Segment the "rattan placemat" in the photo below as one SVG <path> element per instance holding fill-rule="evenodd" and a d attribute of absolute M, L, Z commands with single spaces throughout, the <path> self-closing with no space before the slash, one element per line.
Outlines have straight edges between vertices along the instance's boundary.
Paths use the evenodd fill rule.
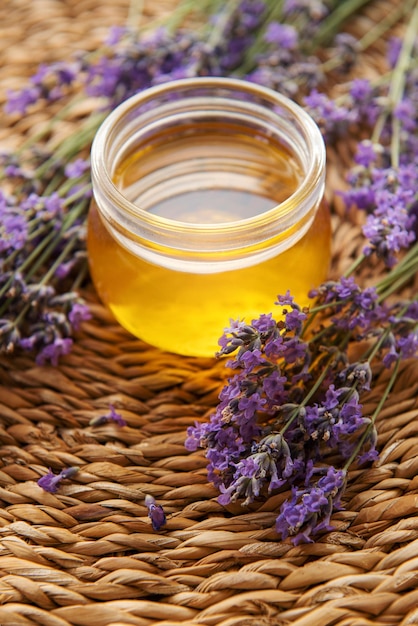
<path fill-rule="evenodd" d="M 206 481 L 204 452 L 189 453 L 183 446 L 187 426 L 213 411 L 225 374 L 223 365 L 214 360 L 177 357 L 151 348 L 122 330 L 97 301 L 93 292 L 86 293 L 95 316 L 80 330 L 72 353 L 63 359 L 58 368 L 38 366 L 27 356 L 0 357 L 0 625 L 53 626 L 164 626 L 204 624 L 210 626 L 274 626 L 293 624 L 300 626 L 397 626 L 418 623 L 418 362 L 404 362 L 397 384 L 378 421 L 380 460 L 375 466 L 351 472 L 343 510 L 333 516 L 335 529 L 312 544 L 295 546 L 279 541 L 273 527 L 281 495 L 245 510 L 238 505 L 225 508 L 218 503 L 216 490 Z M 2 99 L 7 88 L 19 88 L 41 60 L 59 60 L 79 49 L 92 50 L 102 42 L 110 25 L 124 23 L 128 12 L 126 0 L 5 0 L 0 7 L 0 74 Z M 334 225 L 333 273 L 339 274 L 360 241 L 355 222 L 338 217 L 338 205 Z M 11 125 L 3 123 L 0 130 L 1 145 L 13 145 L 22 134 L 31 134 L 45 114 L 41 111 Z M 56 472 L 73 464 L 81 468 L 72 481 L 64 481 L 56 494 L 45 493 L 36 483 L 49 467 Z M 145 494 L 154 496 L 167 512 L 167 524 L 159 533 L 152 530 L 144 501 Z M 89 421 L 107 411 L 111 402 L 128 424 L 122 428 L 113 423 L 92 427 Z M 330 153 L 328 194 L 340 183 L 340 165 L 345 156 Z M 378 15 L 385 13 L 387 3 L 377 3 L 352 26 L 366 30 Z M 176 3 L 158 0 L 145 3 L 145 15 L 161 14 Z M 366 412 L 376 405 L 387 373 L 382 371 L 377 385 L 367 398 Z M 379 46 L 375 46 L 365 61 L 371 72 L 378 72 Z"/>

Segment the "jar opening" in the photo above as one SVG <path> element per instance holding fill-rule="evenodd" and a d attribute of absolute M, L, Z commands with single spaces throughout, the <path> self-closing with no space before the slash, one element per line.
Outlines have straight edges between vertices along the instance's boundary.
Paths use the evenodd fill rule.
<path fill-rule="evenodd" d="M 173 250 L 181 250 L 189 257 L 196 251 L 207 253 L 209 260 L 238 254 L 240 258 L 270 247 L 289 247 L 309 228 L 323 194 L 325 165 L 325 150 L 320 132 L 313 120 L 296 104 L 271 90 L 238 79 L 199 78 L 174 81 L 139 93 L 122 104 L 106 119 L 93 142 L 92 161 L 93 189 L 99 209 L 107 224 L 124 245 L 149 249 L 158 254 L 173 255 Z"/>

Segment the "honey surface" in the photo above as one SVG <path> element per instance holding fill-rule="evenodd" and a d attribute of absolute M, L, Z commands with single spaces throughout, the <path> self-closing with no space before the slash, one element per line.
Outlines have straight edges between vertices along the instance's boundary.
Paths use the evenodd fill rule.
<path fill-rule="evenodd" d="M 113 176 L 115 184 L 132 203 L 154 214 L 181 222 L 194 223 L 224 223 L 253 217 L 272 208 L 285 200 L 296 190 L 301 177 L 301 167 L 284 146 L 271 138 L 258 134 L 255 139 L 239 124 L 212 123 L 206 123 L 202 128 L 186 124 L 177 132 L 160 132 L 144 147 L 138 147 L 125 156 L 117 166 Z"/>

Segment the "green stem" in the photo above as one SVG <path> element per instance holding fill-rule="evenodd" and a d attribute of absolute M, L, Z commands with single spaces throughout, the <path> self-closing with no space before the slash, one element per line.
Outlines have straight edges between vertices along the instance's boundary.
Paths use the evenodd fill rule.
<path fill-rule="evenodd" d="M 48 196 L 50 195 L 59 188 L 60 188 L 60 184 L 63 180 L 64 176 L 60 173 L 56 173 L 53 177 L 49 182 L 45 188 L 43 192 L 43 196 Z M 61 188 L 60 190 L 60 195 L 62 195 Z"/>
<path fill-rule="evenodd" d="M 64 197 L 68 190 L 74 187 L 75 183 L 78 185 L 83 184 L 83 187 L 76 193 L 69 197 L 69 203 L 73 202 L 74 200 L 90 191 L 91 187 L 90 178 L 90 174 L 86 173 L 79 177 L 76 181 L 73 179 L 68 179 L 63 183 L 61 184 L 59 189 L 61 197 Z M 65 200 L 64 205 L 66 201 Z"/>
<path fill-rule="evenodd" d="M 154 29 L 162 24 L 169 33 L 175 32 L 178 27 L 184 23 L 187 17 L 195 13 L 199 13 L 207 18 L 208 13 L 213 13 L 225 3 L 220 0 L 199 0 L 198 4 L 196 0 L 182 0 L 170 14 L 169 16 L 164 16 L 150 21 L 147 25 L 147 29 Z"/>
<path fill-rule="evenodd" d="M 313 386 L 306 395 L 301 403 L 292 411 L 288 420 L 279 432 L 279 434 L 283 436 L 287 430 L 298 416 L 301 408 L 305 407 L 317 391 L 324 380 L 328 372 L 328 367 L 335 356 L 332 356 L 328 361 L 328 362 L 323 369 L 320 375 L 316 380 Z"/>
<path fill-rule="evenodd" d="M 67 161 L 76 156 L 84 149 L 88 146 L 93 139 L 101 123 L 106 118 L 106 112 L 93 114 L 89 117 L 84 127 L 77 133 L 63 140 L 54 151 L 53 155 L 37 168 L 35 175 L 39 180 L 52 169 L 54 171 L 57 161 L 59 164 L 60 160 Z"/>
<path fill-rule="evenodd" d="M 312 44 L 312 49 L 316 49 L 318 46 L 323 44 L 333 37 L 343 22 L 344 22 L 363 7 L 368 4 L 371 0 L 347 0 L 344 2 L 340 2 L 332 11 L 324 21 L 319 30 L 318 34 L 314 38 Z"/>
<path fill-rule="evenodd" d="M 246 52 L 242 62 L 236 72 L 238 75 L 242 76 L 248 74 L 254 67 L 254 59 L 265 52 L 267 48 L 267 44 L 264 38 L 264 28 L 257 33 L 255 41 L 250 46 Z M 282 12 L 283 0 L 275 0 L 273 3 L 269 2 L 266 8 L 266 12 L 263 18 L 264 26 L 274 21 L 282 21 Z"/>
<path fill-rule="evenodd" d="M 41 130 L 34 135 L 28 138 L 20 147 L 16 149 L 15 154 L 18 156 L 50 134 L 57 122 L 62 121 L 77 103 L 82 101 L 84 96 L 82 95 L 78 95 L 60 109 L 60 111 L 50 118 L 49 121 L 42 125 Z"/>
<path fill-rule="evenodd" d="M 219 20 L 215 28 L 213 28 L 208 39 L 208 43 L 211 48 L 215 48 L 215 46 L 222 42 L 223 35 L 227 25 L 231 17 L 238 8 L 241 0 L 229 0 L 226 5 L 219 17 Z"/>
<path fill-rule="evenodd" d="M 22 263 L 18 271 L 21 273 L 28 267 L 30 267 L 40 252 L 46 248 L 50 242 L 57 234 L 52 230 L 38 245 L 31 253 Z M 13 275 L 0 291 L 0 297 L 4 295 L 10 287 L 13 281 Z M 7 300 L 3 306 L 0 310 L 0 316 L 4 313 L 7 308 Z"/>
<path fill-rule="evenodd" d="M 388 31 L 403 18 L 408 14 L 415 2 L 415 0 L 409 0 L 393 10 L 384 18 L 374 25 L 357 43 L 360 52 L 364 52 L 377 41 L 381 40 Z M 337 55 L 325 61 L 321 66 L 321 68 L 324 73 L 333 69 L 341 65 L 341 60 Z"/>
<path fill-rule="evenodd" d="M 30 279 L 46 262 L 62 240 L 63 234 L 73 225 L 77 218 L 85 212 L 88 205 L 87 199 L 75 207 L 66 217 L 60 230 L 56 232 L 52 231 L 53 238 L 49 240 L 49 244 L 47 248 L 43 248 L 43 254 L 39 255 L 35 262 L 31 265 L 26 277 Z"/>
<path fill-rule="evenodd" d="M 363 52 L 377 41 L 381 39 L 385 34 L 388 31 L 403 18 L 408 15 L 415 3 L 415 0 L 409 0 L 400 4 L 400 6 L 396 6 L 392 11 L 370 29 L 358 42 L 361 50 Z"/>
<path fill-rule="evenodd" d="M 404 274 L 391 284 L 389 288 L 379 294 L 378 302 L 382 302 L 406 284 L 412 278 L 417 275 L 417 264 L 416 262 L 410 266 Z"/>
<path fill-rule="evenodd" d="M 72 286 L 71 291 L 75 292 L 78 291 L 81 285 L 85 279 L 88 275 L 89 271 L 87 260 L 88 259 L 85 259 L 79 271 L 77 276 L 74 281 Z"/>
<path fill-rule="evenodd" d="M 43 285 L 47 284 L 50 279 L 54 276 L 55 272 L 59 266 L 67 257 L 69 253 L 75 246 L 79 236 L 76 232 L 68 241 L 61 252 L 56 259 L 49 269 L 41 279 L 39 284 Z"/>
<path fill-rule="evenodd" d="M 391 78 L 390 82 L 387 106 L 377 119 L 371 138 L 372 143 L 379 143 L 383 131 L 388 118 L 402 98 L 404 91 L 407 71 L 411 66 L 411 56 L 415 42 L 418 25 L 418 3 L 414 0 L 415 7 L 404 37 L 401 51 L 396 65 L 390 74 Z M 393 168 L 398 167 L 399 163 L 400 129 L 400 121 L 392 115 L 391 159 Z"/>
<path fill-rule="evenodd" d="M 63 261 L 71 250 L 75 245 L 79 234 L 75 234 L 69 240 L 64 248 L 51 267 L 39 283 L 39 285 L 44 285 L 48 283 L 48 282 L 55 272 L 57 268 Z M 18 327 L 20 323 L 24 318 L 26 314 L 32 306 L 32 302 L 28 302 L 20 312 L 16 319 L 13 322 L 14 326 Z"/>
<path fill-rule="evenodd" d="M 131 29 L 139 30 L 140 24 L 143 17 L 144 0 L 131 0 L 129 4 L 128 15 L 126 22 L 128 28 Z"/>
<path fill-rule="evenodd" d="M 400 359 L 398 359 L 395 365 L 390 379 L 384 391 L 372 416 L 369 424 L 365 430 L 352 454 L 343 467 L 343 471 L 347 471 L 351 465 L 358 457 L 371 431 L 374 427 L 376 420 L 384 405 L 396 381 L 400 364 Z"/>
<path fill-rule="evenodd" d="M 343 276 L 347 278 L 348 277 L 354 273 L 357 269 L 363 262 L 365 260 L 366 256 L 362 253 L 357 258 L 349 267 L 344 273 Z"/>
<path fill-rule="evenodd" d="M 395 291 L 406 284 L 418 271 L 418 243 L 415 243 L 405 255 L 391 271 L 382 279 L 377 283 L 376 288 L 377 292 L 379 295 L 379 301 L 381 302 Z"/>
<path fill-rule="evenodd" d="M 301 339 L 305 336 L 309 328 L 310 328 L 314 321 L 318 313 L 319 312 L 323 309 L 327 308 L 329 305 L 327 304 L 325 305 L 320 305 L 317 307 L 312 308 L 309 313 L 309 317 L 307 319 L 303 327 L 300 335 Z"/>
<path fill-rule="evenodd" d="M 418 28 L 418 2 L 417 2 L 406 30 L 401 51 L 394 71 L 389 93 L 389 97 L 392 109 L 393 110 L 402 99 L 405 87 L 406 77 L 406 73 L 409 69 L 411 57 L 416 40 Z M 397 168 L 399 164 L 400 134 L 400 120 L 393 115 L 392 122 L 391 155 L 393 168 Z"/>

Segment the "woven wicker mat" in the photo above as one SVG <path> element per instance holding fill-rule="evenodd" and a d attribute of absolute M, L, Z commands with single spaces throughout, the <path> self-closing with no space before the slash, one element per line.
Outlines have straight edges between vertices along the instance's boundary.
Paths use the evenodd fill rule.
<path fill-rule="evenodd" d="M 418 401 L 418 363 L 406 362 L 393 393 L 378 421 L 381 461 L 374 467 L 352 472 L 344 510 L 333 517 L 335 529 L 313 544 L 296 546 L 278 541 L 274 529 L 275 513 L 283 495 L 245 510 L 239 506 L 226 510 L 217 503 L 215 490 L 206 482 L 203 452 L 188 453 L 183 445 L 187 425 L 208 415 L 215 405 L 225 372 L 216 360 L 183 358 L 155 350 L 125 333 L 97 301 L 93 293 L 88 293 L 95 316 L 80 332 L 73 351 L 58 368 L 38 367 L 27 357 L 0 358 L 0 625 L 70 626 L 185 625 L 257 626 L 293 624 L 300 626 L 394 626 L 418 623 Z M 3 0 L 0 4 L 0 90 L 19 87 L 40 61 L 62 59 L 78 49 L 94 49 L 103 39 L 110 24 L 123 24 L 128 13 L 127 0 Z M 339 218 L 336 205 L 333 272 L 339 273 L 359 243 L 356 223 Z M 64 481 L 55 495 L 44 492 L 35 482 L 50 467 L 55 471 L 77 464 L 81 471 L 70 481 Z M 41 111 L 9 127 L 4 123 L 0 130 L 1 145 L 11 145 L 23 134 L 30 134 L 46 114 Z M 157 533 L 152 530 L 144 503 L 144 494 L 152 494 L 168 513 L 167 527 Z M 114 424 L 90 427 L 90 419 L 107 411 L 112 402 L 128 423 L 123 429 Z M 386 12 L 387 4 L 379 2 L 353 25 L 365 31 Z M 328 192 L 338 185 L 343 154 L 330 155 Z M 167 12 L 176 2 L 157 0 L 145 3 L 145 15 Z M 366 411 L 374 408 L 386 375 L 383 371 L 367 401 Z M 380 49 L 376 45 L 364 62 L 376 73 Z"/>

